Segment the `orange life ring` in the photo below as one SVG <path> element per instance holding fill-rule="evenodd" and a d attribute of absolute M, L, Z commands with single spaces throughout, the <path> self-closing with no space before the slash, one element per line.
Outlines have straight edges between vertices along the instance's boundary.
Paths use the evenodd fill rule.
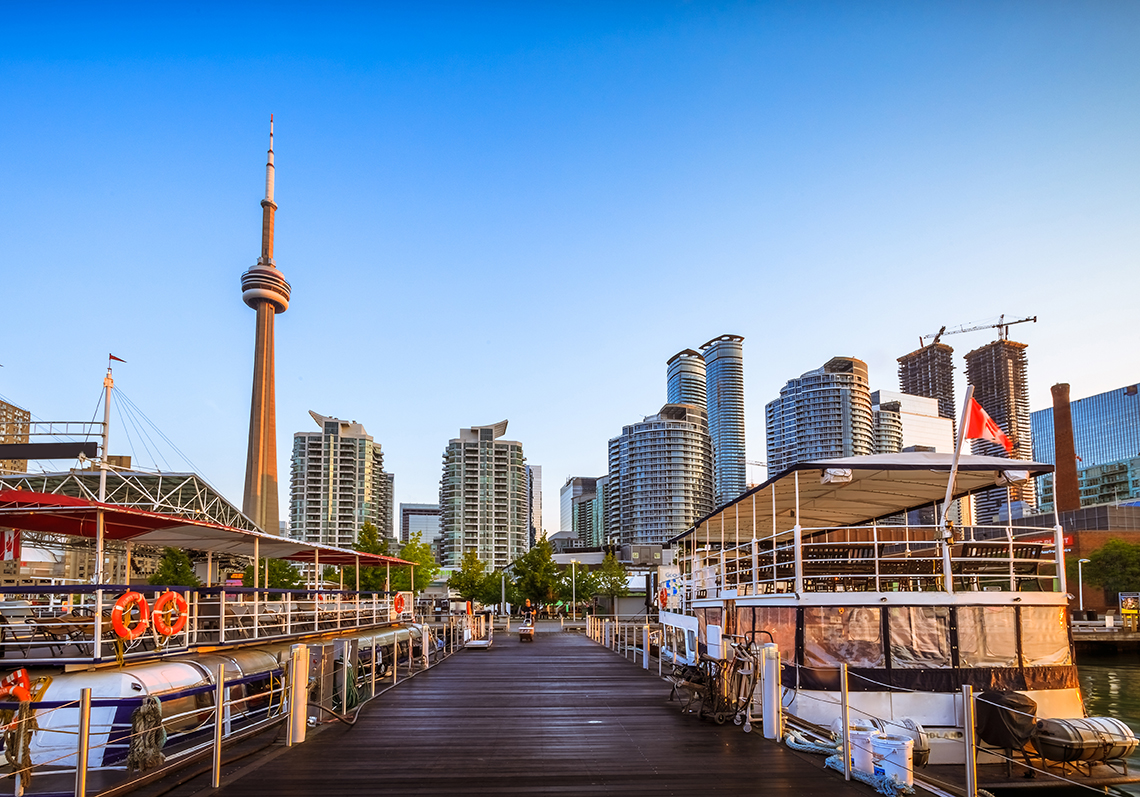
<path fill-rule="evenodd" d="M 661 587 L 658 594 L 658 600 L 660 608 L 666 608 L 668 599 L 668 595 L 666 589 L 663 587 Z"/>
<path fill-rule="evenodd" d="M 153 608 L 153 617 L 152 621 L 155 629 L 160 635 L 168 637 L 180 633 L 186 625 L 188 614 L 188 608 L 187 603 L 181 595 L 172 591 L 166 591 L 156 599 Z M 172 624 L 168 622 L 162 613 L 168 610 L 169 603 L 173 603 L 179 615 Z"/>
<path fill-rule="evenodd" d="M 119 598 L 112 609 L 111 616 L 112 625 L 115 632 L 120 638 L 131 640 L 135 639 L 145 632 L 149 624 L 149 607 L 144 597 L 138 591 L 129 591 Z M 132 628 L 128 628 L 124 620 L 124 614 L 129 612 L 130 608 L 137 604 L 139 611 L 139 622 Z"/>
<path fill-rule="evenodd" d="M 394 611 L 398 614 L 402 613 L 404 611 L 405 603 L 404 597 L 401 593 L 397 593 L 394 599 L 393 606 Z"/>

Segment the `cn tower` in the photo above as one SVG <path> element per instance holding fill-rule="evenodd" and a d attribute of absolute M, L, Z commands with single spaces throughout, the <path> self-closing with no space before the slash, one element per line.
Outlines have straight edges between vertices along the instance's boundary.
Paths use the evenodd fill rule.
<path fill-rule="evenodd" d="M 274 201 L 273 119 L 271 114 L 265 195 L 263 201 L 261 254 L 256 264 L 243 274 L 241 282 L 243 301 L 256 311 L 256 337 L 249 437 L 243 511 L 262 530 L 274 534 L 279 533 L 279 516 L 276 448 L 274 352 L 274 316 L 288 309 L 290 286 L 273 262 L 274 217 L 277 206 Z"/>

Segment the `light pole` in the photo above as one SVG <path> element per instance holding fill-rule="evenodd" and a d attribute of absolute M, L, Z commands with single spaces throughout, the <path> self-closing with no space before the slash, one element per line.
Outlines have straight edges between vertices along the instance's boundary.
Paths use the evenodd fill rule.
<path fill-rule="evenodd" d="M 1079 611 L 1084 612 L 1083 599 L 1083 564 L 1089 562 L 1089 559 L 1078 559 L 1078 587 L 1079 607 Z"/>
<path fill-rule="evenodd" d="M 572 618 L 576 623 L 576 560 L 571 560 L 572 568 Z"/>

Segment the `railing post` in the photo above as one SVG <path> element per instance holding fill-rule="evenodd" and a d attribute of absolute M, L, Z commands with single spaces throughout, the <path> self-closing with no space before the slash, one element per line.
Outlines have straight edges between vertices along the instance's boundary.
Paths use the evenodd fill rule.
<path fill-rule="evenodd" d="M 219 644 L 225 644 L 225 625 L 226 621 L 225 604 L 225 592 L 224 587 L 219 594 L 219 601 L 218 605 L 219 609 Z"/>
<path fill-rule="evenodd" d="M 213 738 L 212 761 L 212 788 L 219 788 L 221 783 L 222 749 L 223 732 L 224 728 L 223 718 L 225 698 L 225 664 L 218 664 L 216 671 L 215 698 L 215 720 Z"/>
<path fill-rule="evenodd" d="M 376 692 L 377 658 L 378 648 L 379 647 L 376 643 L 374 638 L 371 648 L 371 659 L 370 682 L 370 697 L 376 697 Z"/>
<path fill-rule="evenodd" d="M 100 587 L 95 593 L 94 632 L 95 641 L 94 644 L 94 657 L 96 661 L 100 661 L 102 657 L 103 618 L 102 614 L 103 606 L 103 591 Z"/>
<path fill-rule="evenodd" d="M 88 754 L 90 737 L 91 687 L 82 688 L 79 709 L 79 725 L 77 747 L 77 764 L 76 769 L 75 792 L 76 797 L 86 797 L 87 788 Z"/>
<path fill-rule="evenodd" d="M 392 661 L 392 684 L 395 685 L 398 681 L 398 634 L 394 634 Z"/>
<path fill-rule="evenodd" d="M 966 747 L 965 752 L 965 767 L 966 786 L 965 793 L 966 797 L 977 797 L 977 784 L 975 734 L 975 719 L 973 689 L 971 685 L 965 684 L 962 686 L 963 706 L 963 734 Z"/>
<path fill-rule="evenodd" d="M 851 758 L 848 679 L 848 668 L 846 662 L 840 664 L 841 708 L 842 736 L 842 751 L 845 780 L 849 781 L 851 777 Z"/>
<path fill-rule="evenodd" d="M 423 663 L 423 669 L 427 670 L 430 666 L 429 640 L 430 634 L 430 629 L 425 616 L 421 634 L 421 648 Z"/>
<path fill-rule="evenodd" d="M 649 639 L 650 631 L 650 627 L 648 623 L 644 626 L 643 633 L 643 664 L 642 668 L 648 671 L 649 669 L 650 647 Z"/>
<path fill-rule="evenodd" d="M 288 723 L 287 746 L 304 743 L 307 729 L 307 700 L 309 659 L 306 644 L 295 644 L 291 649 L 289 672 L 288 695 L 289 718 Z"/>

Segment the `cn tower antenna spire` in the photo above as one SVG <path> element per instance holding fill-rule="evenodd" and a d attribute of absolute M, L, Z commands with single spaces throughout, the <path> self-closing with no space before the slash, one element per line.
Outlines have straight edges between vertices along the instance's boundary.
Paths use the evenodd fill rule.
<path fill-rule="evenodd" d="M 266 191 L 265 200 L 271 203 L 274 203 L 274 158 L 273 139 L 274 135 L 273 128 L 273 116 L 271 113 L 270 122 L 270 127 L 268 157 L 266 168 Z"/>

